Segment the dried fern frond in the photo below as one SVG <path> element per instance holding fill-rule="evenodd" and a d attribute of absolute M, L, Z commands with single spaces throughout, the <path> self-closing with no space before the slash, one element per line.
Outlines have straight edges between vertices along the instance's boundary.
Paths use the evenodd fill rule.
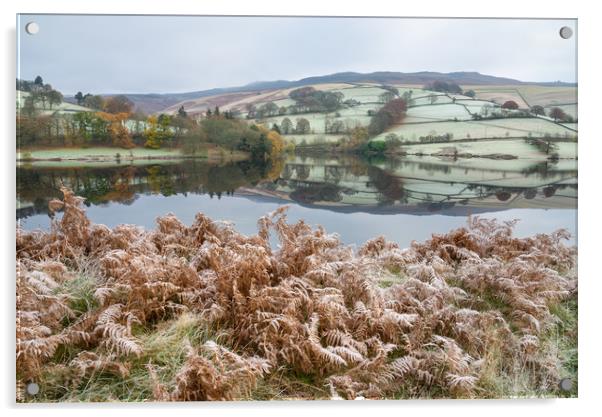
<path fill-rule="evenodd" d="M 171 215 L 158 218 L 155 231 L 124 225 L 113 228 L 89 223 L 79 198 L 65 188 L 63 202 L 53 201 L 50 209 L 64 211 L 61 220 L 54 220 L 50 232 L 17 230 L 17 380 L 23 382 L 39 378 L 48 364 L 65 367 L 78 378 L 88 378 L 96 371 L 127 379 L 129 363 L 148 359 L 150 353 L 143 349 L 143 336 L 185 313 L 202 318 L 203 324 L 220 336 L 213 342 L 187 343 L 185 361 L 170 383 L 159 382 L 157 362 L 148 364 L 148 375 L 152 380 L 154 399 L 164 401 L 203 400 L 232 400 L 250 398 L 259 380 L 277 370 L 306 375 L 331 390 L 331 398 L 383 398 L 403 392 L 407 396 L 473 397 L 481 392 L 485 373 L 492 369 L 512 375 L 515 370 L 529 368 L 538 387 L 550 387 L 559 379 L 558 358 L 544 348 L 545 335 L 559 323 L 553 309 L 565 300 L 576 299 L 577 280 L 572 271 L 576 261 L 576 249 L 565 245 L 566 231 L 526 238 L 512 237 L 513 222 L 502 223 L 476 217 L 469 219 L 468 225 L 403 249 L 381 237 L 369 241 L 357 251 L 342 244 L 337 236 L 303 222 L 287 223 L 285 206 L 259 220 L 257 236 L 242 236 L 230 224 L 217 223 L 199 212 L 190 228 Z M 65 289 L 88 264 L 97 268 L 84 308 L 73 308 L 74 295 Z M 73 349 L 76 357 L 59 364 L 62 345 Z M 393 284 L 384 289 L 381 280 L 393 277 Z M 279 248 L 272 248 L 270 236 L 278 237 Z M 495 355 L 502 366 L 487 363 Z"/>
<path fill-rule="evenodd" d="M 170 394 L 164 385 L 156 384 L 153 391 L 156 399 L 162 401 L 194 401 L 217 400 L 233 400 L 246 394 L 256 385 L 257 379 L 269 371 L 269 365 L 266 361 L 256 357 L 244 358 L 213 342 L 208 342 L 203 346 L 203 350 L 209 357 L 202 356 L 187 342 L 187 354 L 185 364 L 178 372 L 175 378 L 173 390 Z"/>
<path fill-rule="evenodd" d="M 78 354 L 70 363 L 70 365 L 76 372 L 79 379 L 89 376 L 91 374 L 97 374 L 108 373 L 123 378 L 127 377 L 129 373 L 129 366 L 121 362 L 115 360 L 115 356 L 102 357 L 93 352 L 83 351 Z"/>

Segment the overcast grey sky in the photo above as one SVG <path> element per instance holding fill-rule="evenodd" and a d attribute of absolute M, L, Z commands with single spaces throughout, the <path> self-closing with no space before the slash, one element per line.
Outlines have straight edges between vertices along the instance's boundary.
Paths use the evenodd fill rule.
<path fill-rule="evenodd" d="M 96 93 L 143 92 L 181 92 L 241 85 L 255 81 L 283 79 L 291 80 L 346 71 L 366 72 L 379 71 L 413 72 L 418 71 L 473 71 L 527 81 L 576 81 L 576 35 L 569 40 L 562 40 L 558 33 L 561 26 L 570 26 L 576 33 L 576 22 L 572 20 L 504 20 L 361 18 L 309 18 L 138 16 L 22 15 L 18 21 L 20 62 L 18 77 L 32 80 L 37 74 L 67 95 L 79 91 Z M 41 26 L 37 35 L 28 35 L 23 28 L 32 20 Z"/>

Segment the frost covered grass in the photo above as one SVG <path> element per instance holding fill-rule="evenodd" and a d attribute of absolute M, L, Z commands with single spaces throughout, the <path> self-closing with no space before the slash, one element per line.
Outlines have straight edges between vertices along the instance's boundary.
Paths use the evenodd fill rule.
<path fill-rule="evenodd" d="M 551 104 L 544 107 L 547 113 L 553 108 L 557 107 L 561 109 L 568 115 L 574 118 L 575 120 L 578 116 L 578 106 L 575 102 L 574 104 Z"/>
<path fill-rule="evenodd" d="M 412 99 L 412 106 L 428 106 L 436 104 L 450 104 L 454 101 L 447 94 L 436 92 L 429 92 L 428 95 L 423 96 Z M 424 90 L 419 92 L 421 92 L 426 94 L 428 90 Z M 437 98 L 433 99 L 430 97 L 434 96 Z"/>
<path fill-rule="evenodd" d="M 346 99 L 354 99 L 359 101 L 362 103 L 379 103 L 379 96 L 387 90 L 376 86 L 357 85 L 352 87 L 332 90 L 334 92 L 339 92 L 343 93 Z"/>
<path fill-rule="evenodd" d="M 428 90 L 418 87 L 398 87 L 399 95 L 411 93 L 409 100 L 409 107 L 403 122 L 372 138 L 371 141 L 381 141 L 394 132 L 402 141 L 419 142 L 423 137 L 452 135 L 451 141 L 458 140 L 495 139 L 551 136 L 556 139 L 576 140 L 577 134 L 573 126 L 565 126 L 543 118 L 514 118 L 487 120 L 473 120 L 473 114 L 481 114 L 484 105 L 489 107 L 491 111 L 497 108 L 507 99 L 514 99 L 525 109 L 529 107 L 524 101 L 520 94 L 531 96 L 539 102 L 545 99 L 548 106 L 560 97 L 569 97 L 572 89 L 564 89 L 558 93 L 552 88 L 519 89 L 506 86 L 502 88 L 478 89 L 483 99 L 472 99 L 467 96 L 448 94 Z M 342 143 L 346 133 L 325 134 L 326 119 L 343 122 L 346 131 L 356 126 L 369 126 L 374 112 L 378 111 L 384 104 L 381 100 L 381 96 L 386 90 L 376 85 L 363 84 L 350 86 L 345 88 L 331 88 L 330 91 L 343 93 L 346 100 L 353 99 L 362 103 L 353 107 L 343 108 L 331 113 L 308 113 L 267 117 L 261 121 L 268 126 L 276 124 L 280 126 L 285 116 L 295 124 L 296 119 L 303 118 L 309 120 L 311 133 L 303 135 L 297 135 L 292 132 L 284 135 L 298 146 Z M 576 105 L 566 105 L 567 113 L 575 113 Z M 277 101 L 277 105 L 289 103 L 291 99 Z M 512 154 L 521 158 L 522 154 Z"/>
<path fill-rule="evenodd" d="M 181 157 L 182 155 L 179 149 L 171 148 L 159 149 L 159 150 L 144 148 L 123 149 L 112 147 L 90 147 L 88 148 L 68 148 L 28 149 L 20 150 L 17 154 L 17 159 L 22 159 L 24 154 L 27 153 L 30 159 L 48 160 L 55 159 L 67 160 L 88 159 L 109 159 L 114 160 L 119 153 L 121 159 L 136 158 L 144 158 Z"/>
<path fill-rule="evenodd" d="M 401 150 L 410 154 L 414 154 L 435 155 L 440 153 L 449 154 L 470 154 L 475 156 L 492 155 L 498 154 L 509 155 L 520 157 L 519 164 L 532 163 L 532 160 L 543 160 L 548 156 L 544 152 L 529 144 L 523 139 L 490 139 L 486 140 L 460 142 L 440 143 L 429 143 L 410 145 L 402 145 Z M 565 143 L 569 146 L 562 147 L 561 158 L 576 158 L 576 143 Z"/>
<path fill-rule="evenodd" d="M 453 134 L 452 142 L 458 140 L 493 138 L 507 138 L 526 137 L 530 135 L 534 137 L 543 137 L 548 134 L 554 138 L 573 140 L 578 136 L 576 132 L 561 125 L 544 119 L 536 118 L 521 118 L 517 119 L 502 119 L 479 121 L 457 121 L 431 122 L 397 125 L 372 139 L 376 141 L 385 139 L 388 134 L 394 133 L 404 140 L 418 142 L 421 137 L 430 136 L 439 136 L 447 134 Z"/>
<path fill-rule="evenodd" d="M 138 147 L 131 149 L 124 149 L 112 147 L 68 148 L 42 148 L 28 149 L 24 148 L 17 151 L 17 163 L 21 165 L 34 164 L 39 167 L 46 166 L 79 166 L 83 161 L 89 166 L 105 166 L 118 163 L 139 164 L 145 164 L 150 160 L 167 162 L 191 158 L 202 158 L 216 160 L 243 160 L 248 158 L 248 154 L 239 150 L 232 151 L 213 145 L 208 145 L 193 156 L 183 154 L 179 148 L 171 148 L 153 149 Z"/>
<path fill-rule="evenodd" d="M 258 234 L 248 237 L 199 213 L 189 228 L 171 214 L 158 219 L 155 231 L 125 225 L 114 228 L 91 224 L 82 208 L 82 199 L 63 188 L 64 200 L 50 202 L 50 210 L 65 212 L 49 232 L 17 230 L 17 395 L 21 401 L 160 401 L 364 398 L 482 398 L 559 396 L 558 381 L 563 377 L 577 378 L 577 307 L 576 248 L 565 246 L 566 231 L 520 239 L 512 237 L 512 224 L 474 218 L 466 226 L 404 249 L 379 237 L 369 241 L 356 251 L 341 244 L 337 236 L 301 222 L 288 224 L 284 207 L 258 221 Z M 42 392 L 36 397 L 27 397 L 22 390 L 30 380 L 39 383 Z M 277 235 L 279 248 L 270 246 L 270 235 Z"/>
<path fill-rule="evenodd" d="M 577 103 L 577 86 L 550 86 L 528 85 L 463 85 L 463 89 L 471 89 L 475 91 L 478 98 L 489 100 L 494 100 L 500 104 L 508 100 L 515 100 L 521 107 L 525 107 L 536 105 L 550 105 L 566 103 Z"/>
<path fill-rule="evenodd" d="M 472 116 L 464 106 L 460 104 L 437 104 L 433 105 L 410 107 L 407 112 L 407 116 L 404 120 L 404 123 L 420 122 L 424 122 L 442 120 L 451 120 L 455 119 L 460 120 L 471 120 Z"/>

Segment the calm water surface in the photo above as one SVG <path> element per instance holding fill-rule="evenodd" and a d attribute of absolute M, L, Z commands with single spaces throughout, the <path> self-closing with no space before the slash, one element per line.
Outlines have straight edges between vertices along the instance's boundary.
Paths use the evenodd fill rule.
<path fill-rule="evenodd" d="M 57 163 L 19 167 L 17 173 L 17 218 L 24 229 L 49 228 L 50 220 L 47 211 L 48 200 L 60 197 L 60 184 L 67 185 L 86 198 L 87 214 L 92 221 L 110 226 L 127 223 L 152 228 L 158 216 L 171 212 L 188 225 L 199 211 L 214 219 L 232 222 L 241 233 L 254 235 L 258 218 L 284 204 L 289 205 L 288 216 L 290 221 L 304 220 L 310 224 L 324 226 L 328 232 L 337 233 L 344 243 L 358 245 L 380 234 L 406 247 L 413 240 L 423 241 L 435 233 L 442 233 L 464 225 L 469 214 L 503 220 L 520 219 L 515 231 L 518 236 L 547 233 L 562 227 L 576 235 L 577 181 L 576 161 L 553 162 L 526 160 L 501 161 L 474 159 L 456 161 L 433 158 L 363 160 L 348 157 L 316 158 L 294 156 L 283 162 L 258 165 L 247 162 L 218 165 L 192 160 L 163 164 L 131 165 L 120 164 L 67 166 Z"/>

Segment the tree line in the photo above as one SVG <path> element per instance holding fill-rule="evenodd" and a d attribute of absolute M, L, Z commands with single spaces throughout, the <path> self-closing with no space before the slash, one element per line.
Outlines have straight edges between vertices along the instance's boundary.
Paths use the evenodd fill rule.
<path fill-rule="evenodd" d="M 278 130 L 266 128 L 262 125 L 248 124 L 242 120 L 233 117 L 227 113 L 222 114 L 214 111 L 204 118 L 192 124 L 183 135 L 182 148 L 183 153 L 190 155 L 196 155 L 205 149 L 209 143 L 230 151 L 241 151 L 249 153 L 254 160 L 259 160 L 281 154 L 285 149 L 285 143 Z"/>
<path fill-rule="evenodd" d="M 60 105 L 63 101 L 63 95 L 49 84 L 45 84 L 41 76 L 37 76 L 34 81 L 23 80 L 17 79 L 17 83 L 16 86 L 18 91 L 22 91 L 28 93 L 20 110 L 25 113 L 33 113 L 37 106 L 45 110 L 52 110 L 54 106 Z"/>
<path fill-rule="evenodd" d="M 17 114 L 17 147 L 54 146 L 73 146 L 77 147 L 108 146 L 129 149 L 139 146 L 155 149 L 167 147 L 181 147 L 184 152 L 193 154 L 212 145 L 219 146 L 230 151 L 239 150 L 248 152 L 255 158 L 262 158 L 284 151 L 284 141 L 277 130 L 270 130 L 261 126 L 249 125 L 243 121 L 236 119 L 231 111 L 221 112 L 218 106 L 206 111 L 204 118 L 198 120 L 189 117 L 183 106 L 174 114 L 147 115 L 134 109 L 134 103 L 123 95 L 106 97 L 78 92 L 74 97 L 80 104 L 90 107 L 91 111 L 81 111 L 70 113 L 48 112 L 39 94 L 35 95 L 30 92 L 47 91 L 53 90 L 39 78 L 33 81 L 17 80 L 17 87 L 30 93 L 27 98 L 33 97 L 27 112 L 20 108 Z M 300 130 L 309 129 L 301 123 Z"/>
<path fill-rule="evenodd" d="M 246 106 L 247 116 L 248 119 L 261 119 L 267 117 L 290 114 L 293 115 L 305 113 L 327 113 L 335 111 L 343 107 L 343 105 L 350 106 L 360 104 L 355 100 L 348 100 L 344 101 L 344 96 L 341 92 L 336 92 L 316 90 L 314 87 L 301 87 L 290 92 L 288 97 L 296 103 L 289 106 L 279 106 L 273 102 L 269 101 L 259 106 L 250 103 Z"/>
<path fill-rule="evenodd" d="M 405 115 L 407 110 L 407 102 L 402 98 L 398 98 L 389 101 L 372 116 L 368 129 L 369 133 L 375 136 L 383 132 L 391 126 L 401 121 Z"/>

